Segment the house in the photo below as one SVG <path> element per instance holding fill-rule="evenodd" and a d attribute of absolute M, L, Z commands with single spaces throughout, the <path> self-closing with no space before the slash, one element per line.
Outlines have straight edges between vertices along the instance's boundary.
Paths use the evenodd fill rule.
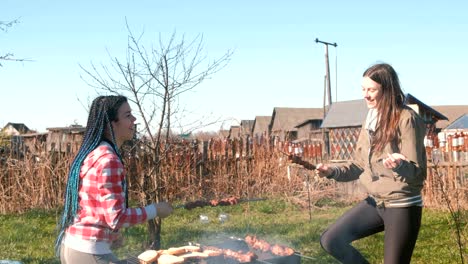
<path fill-rule="evenodd" d="M 30 132 L 34 132 L 29 129 L 25 124 L 21 123 L 15 123 L 9 122 L 1 129 L 0 138 L 0 146 L 4 149 L 8 149 L 18 157 L 22 155 L 26 151 L 24 144 L 22 135 Z"/>
<path fill-rule="evenodd" d="M 323 108 L 297 108 L 275 107 L 273 111 L 269 127 L 270 136 L 276 137 L 281 141 L 290 141 L 298 139 L 298 130 L 297 126 L 309 120 L 322 120 L 324 115 Z"/>
<path fill-rule="evenodd" d="M 405 104 L 413 108 L 422 118 L 426 124 L 427 125 L 427 129 L 426 133 L 436 134 L 436 123 L 439 121 L 444 120 L 448 120 L 448 118 L 435 109 L 425 104 L 410 94 L 408 93 L 406 96 L 405 100 Z"/>
<path fill-rule="evenodd" d="M 353 152 L 361 130 L 362 125 L 366 117 L 368 110 L 366 103 L 364 99 L 363 99 L 349 101 L 337 102 L 332 105 L 323 122 L 322 127 L 327 130 L 325 143 L 328 147 L 327 150 L 330 160 L 346 160 L 350 159 Z M 440 120 L 447 120 L 448 118 L 434 109 L 428 106 L 410 94 L 406 94 L 405 103 L 416 111 L 423 119 L 429 129 L 426 131 L 429 133 L 433 133 L 436 123 Z"/>
<path fill-rule="evenodd" d="M 457 119 L 444 128 L 444 131 L 453 131 L 462 130 L 468 132 L 468 113 L 465 113 L 465 114 L 461 116 Z"/>
<path fill-rule="evenodd" d="M 271 121 L 271 116 L 256 116 L 253 123 L 252 128 L 252 135 L 254 140 L 257 144 L 261 144 L 265 142 L 262 141 L 268 139 L 269 135 L 269 125 Z"/>
<path fill-rule="evenodd" d="M 240 132 L 241 136 L 246 137 L 250 137 L 252 134 L 252 129 L 254 122 L 254 120 L 241 120 L 240 127 Z"/>
<path fill-rule="evenodd" d="M 350 159 L 355 147 L 357 140 L 359 136 L 363 121 L 364 121 L 368 111 L 367 105 L 364 99 L 360 99 L 358 100 L 354 100 L 338 102 L 333 103 L 322 124 L 322 128 L 326 128 L 325 145 L 325 152 L 329 153 L 330 159 L 343 160 Z"/>
<path fill-rule="evenodd" d="M 73 153 L 78 151 L 83 139 L 86 128 L 82 126 L 78 125 L 73 125 L 68 127 L 59 127 L 47 128 L 48 132 L 47 139 L 47 151 L 49 152 L 53 151 L 63 153 Z"/>
<path fill-rule="evenodd" d="M 229 132 L 229 138 L 232 139 L 236 139 L 240 138 L 241 134 L 240 126 L 231 126 Z"/>
<path fill-rule="evenodd" d="M 11 136 L 18 136 L 22 134 L 26 134 L 26 133 L 30 132 L 30 130 L 25 124 L 21 123 L 13 123 L 9 122 L 3 127 L 1 131 L 4 135 Z"/>
<path fill-rule="evenodd" d="M 430 106 L 447 117 L 447 120 L 442 120 L 436 123 L 436 127 L 438 133 L 439 132 L 444 129 L 457 119 L 463 116 L 464 115 L 468 114 L 468 105 L 440 105 L 436 106 Z"/>
<path fill-rule="evenodd" d="M 301 123 L 296 126 L 297 130 L 297 140 L 295 141 L 301 141 L 322 140 L 322 131 L 320 128 L 323 121 L 323 119 L 308 119 Z"/>

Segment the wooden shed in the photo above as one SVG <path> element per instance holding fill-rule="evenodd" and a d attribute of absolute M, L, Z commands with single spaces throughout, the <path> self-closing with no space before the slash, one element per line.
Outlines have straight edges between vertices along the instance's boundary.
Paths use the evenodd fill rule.
<path fill-rule="evenodd" d="M 73 125 L 69 127 L 61 127 L 47 128 L 48 132 L 47 141 L 47 151 L 49 152 L 53 151 L 63 153 L 73 153 L 77 152 L 82 142 L 84 134 L 86 128 L 78 125 Z"/>
<path fill-rule="evenodd" d="M 26 151 L 31 153 L 35 155 L 39 155 L 43 154 L 46 150 L 47 140 L 48 133 L 28 133 L 30 134 L 26 134 L 22 135 L 23 140 L 23 144 Z"/>
<path fill-rule="evenodd" d="M 332 104 L 323 122 L 322 126 L 326 131 L 325 149 L 329 155 L 329 159 L 334 160 L 346 160 L 350 159 L 355 147 L 357 140 L 359 136 L 363 121 L 365 120 L 368 110 L 365 100 L 359 99 L 360 100 L 355 100 L 336 102 Z"/>
<path fill-rule="evenodd" d="M 323 119 L 308 119 L 301 123 L 296 126 L 297 130 L 297 140 L 302 141 L 306 141 L 321 140 L 323 139 L 322 130 L 320 129 L 323 121 Z"/>
<path fill-rule="evenodd" d="M 323 108 L 297 108 L 275 107 L 272 114 L 271 121 L 269 126 L 270 136 L 276 137 L 281 141 L 292 141 L 298 139 L 298 130 L 297 126 L 309 120 L 323 120 Z"/>

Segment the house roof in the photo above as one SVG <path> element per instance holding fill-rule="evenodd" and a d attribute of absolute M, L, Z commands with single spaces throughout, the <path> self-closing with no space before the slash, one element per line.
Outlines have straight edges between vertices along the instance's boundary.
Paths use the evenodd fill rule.
<path fill-rule="evenodd" d="M 264 132 L 267 132 L 268 134 L 268 128 L 270 124 L 271 120 L 271 116 L 256 116 L 254 120 L 252 131 L 253 131 L 252 133 L 253 135 L 260 134 Z"/>
<path fill-rule="evenodd" d="M 75 125 L 71 125 L 73 126 L 65 127 L 57 127 L 45 128 L 49 131 L 55 132 L 72 133 L 77 133 L 84 132 L 86 129 L 86 127 Z"/>
<path fill-rule="evenodd" d="M 29 132 L 31 130 L 23 123 L 14 123 L 10 122 L 6 124 L 4 128 L 9 127 L 7 126 L 12 126 L 14 129 L 22 134 Z"/>
<path fill-rule="evenodd" d="M 354 100 L 337 102 L 333 103 L 330 108 L 322 124 L 321 128 L 349 127 L 361 126 L 367 114 L 368 110 L 367 104 L 364 99 L 357 99 L 359 100 Z"/>
<path fill-rule="evenodd" d="M 460 117 L 468 113 L 468 105 L 440 105 L 438 106 L 433 106 L 431 107 L 435 109 L 446 116 L 449 120 L 441 120 L 436 123 L 436 127 L 442 129 L 446 128 L 451 122 L 453 122 Z"/>
<path fill-rule="evenodd" d="M 297 130 L 296 126 L 301 123 L 307 120 L 314 119 L 323 120 L 323 108 L 295 108 L 275 107 L 273 111 L 272 118 L 270 125 L 271 128 L 270 131 L 295 131 Z"/>
<path fill-rule="evenodd" d="M 322 128 L 348 127 L 353 126 L 361 126 L 367 114 L 368 109 L 364 99 L 338 102 L 331 105 L 330 109 L 322 124 Z M 446 127 L 448 123 L 447 119 L 450 119 L 452 112 L 461 114 L 463 110 L 468 114 L 468 106 L 462 106 L 448 107 L 444 106 L 438 107 L 436 106 L 432 107 L 425 104 L 410 94 L 406 94 L 405 104 L 416 104 L 427 112 L 431 114 L 433 119 L 437 120 L 436 125 L 438 127 Z"/>
<path fill-rule="evenodd" d="M 405 104 L 416 104 L 421 108 L 422 108 L 426 111 L 432 114 L 432 118 L 435 120 L 437 120 L 436 122 L 440 120 L 448 120 L 448 118 L 435 109 L 425 104 L 416 98 L 412 95 L 408 93 L 405 98 Z"/>
<path fill-rule="evenodd" d="M 48 134 L 47 132 L 43 132 L 37 133 L 37 132 L 35 133 L 30 133 L 22 135 L 23 138 L 27 138 L 42 137 L 47 136 Z"/>
<path fill-rule="evenodd" d="M 454 121 L 449 125 L 444 129 L 468 129 L 468 113 L 466 113 Z"/>

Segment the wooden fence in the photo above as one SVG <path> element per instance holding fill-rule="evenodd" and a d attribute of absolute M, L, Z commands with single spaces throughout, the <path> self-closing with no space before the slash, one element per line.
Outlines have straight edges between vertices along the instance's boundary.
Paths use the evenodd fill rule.
<path fill-rule="evenodd" d="M 436 164 L 429 163 L 427 177 L 423 194 L 426 205 L 432 207 L 441 207 L 446 208 L 449 204 L 467 209 L 468 207 L 468 161 L 462 161 L 458 162 L 443 162 Z"/>
<path fill-rule="evenodd" d="M 174 202 L 207 199 L 223 198 L 227 196 L 252 197 L 283 196 L 304 199 L 312 194 L 316 200 L 322 195 L 352 198 L 362 195 L 357 184 L 345 185 L 314 177 L 313 173 L 288 164 L 284 152 L 297 150 L 307 160 L 313 163 L 324 162 L 324 157 L 320 155 L 321 146 L 302 144 L 302 152 L 298 146 L 283 142 L 266 141 L 262 142 L 239 141 L 221 142 L 217 139 L 205 142 L 183 141 L 166 145 L 159 163 L 158 176 L 160 180 L 159 184 L 152 182 L 150 187 L 161 192 L 163 199 Z M 20 159 L 9 156 L 0 156 L 0 213 L 22 212 L 33 208 L 55 208 L 62 206 L 68 169 L 75 153 L 68 154 L 52 152 L 43 157 L 26 154 Z M 428 176 L 424 189 L 425 205 L 439 207 L 447 198 L 467 201 L 467 163 L 452 163 L 439 164 L 437 168 L 429 164 Z M 142 175 L 146 175 L 152 166 L 151 157 L 139 146 L 131 149 L 132 153 L 124 152 L 128 173 L 130 198 L 135 201 L 143 191 Z"/>

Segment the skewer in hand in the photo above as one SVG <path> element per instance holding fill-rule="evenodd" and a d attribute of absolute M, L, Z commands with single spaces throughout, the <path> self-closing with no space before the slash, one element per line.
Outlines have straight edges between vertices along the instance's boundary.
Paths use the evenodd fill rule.
<path fill-rule="evenodd" d="M 307 161 L 305 161 L 299 156 L 292 154 L 287 154 L 288 156 L 288 160 L 293 163 L 303 166 L 306 169 L 311 170 L 315 170 L 316 168 L 317 167 L 313 164 Z"/>

